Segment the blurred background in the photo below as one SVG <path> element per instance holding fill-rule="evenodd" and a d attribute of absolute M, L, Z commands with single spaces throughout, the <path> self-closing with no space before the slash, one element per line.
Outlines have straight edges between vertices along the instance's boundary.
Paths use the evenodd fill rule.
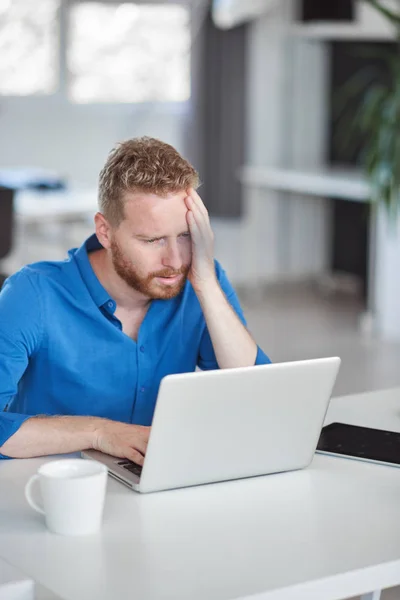
<path fill-rule="evenodd" d="M 79 246 L 93 231 L 93 216 L 96 211 L 98 173 L 115 142 L 140 135 L 155 136 L 173 145 L 198 168 L 203 183 L 199 190 L 211 214 L 216 240 L 215 254 L 239 292 L 252 333 L 274 362 L 339 354 L 343 362 L 334 393 L 342 394 L 400 385 L 400 229 L 396 210 L 400 172 L 400 143 L 396 143 L 400 111 L 400 96 L 398 92 L 399 1 L 337 0 L 138 0 L 134 2 L 77 0 L 0 0 L 0 272 L 3 278 L 32 261 L 64 259 L 69 248 Z"/>

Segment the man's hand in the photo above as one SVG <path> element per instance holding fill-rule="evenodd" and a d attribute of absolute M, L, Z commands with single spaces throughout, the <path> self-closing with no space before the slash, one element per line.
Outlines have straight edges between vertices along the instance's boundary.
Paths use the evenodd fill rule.
<path fill-rule="evenodd" d="M 105 419 L 100 419 L 96 424 L 93 440 L 93 448 L 104 453 L 117 457 L 126 458 L 142 466 L 143 464 L 151 428 L 143 426 L 128 424 Z"/>
<path fill-rule="evenodd" d="M 114 421 L 104 418 L 84 416 L 40 416 L 27 419 L 21 426 L 3 445 L 0 449 L 1 453 L 9 457 L 24 458 L 57 454 L 65 454 L 93 448 L 116 457 L 126 458 L 142 465 L 146 451 L 151 428 Z"/>
<path fill-rule="evenodd" d="M 192 262 L 190 271 L 188 277 L 195 291 L 199 291 L 210 282 L 215 283 L 216 279 L 214 261 L 214 235 L 210 223 L 208 212 L 200 197 L 194 189 L 190 187 L 185 202 L 188 209 L 187 217 L 192 243 Z"/>
<path fill-rule="evenodd" d="M 214 236 L 210 224 L 208 213 L 200 197 L 191 187 L 185 200 L 187 210 L 187 218 L 192 240 L 192 262 L 188 277 L 200 303 L 219 368 L 232 368 L 252 366 L 255 364 L 258 349 L 256 344 L 251 336 L 232 307 L 220 285 L 215 271 L 214 256 Z"/>

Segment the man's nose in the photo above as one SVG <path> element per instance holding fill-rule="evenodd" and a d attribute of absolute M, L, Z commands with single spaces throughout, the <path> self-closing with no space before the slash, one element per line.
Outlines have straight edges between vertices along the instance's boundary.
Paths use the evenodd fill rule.
<path fill-rule="evenodd" d="M 179 247 L 176 242 L 170 242 L 165 250 L 163 258 L 163 265 L 177 271 L 182 267 L 182 260 Z"/>

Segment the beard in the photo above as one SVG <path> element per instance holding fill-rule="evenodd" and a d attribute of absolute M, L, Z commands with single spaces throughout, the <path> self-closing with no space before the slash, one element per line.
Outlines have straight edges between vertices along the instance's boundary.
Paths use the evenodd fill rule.
<path fill-rule="evenodd" d="M 112 264 L 118 276 L 133 289 L 151 299 L 170 299 L 178 296 L 184 287 L 190 270 L 190 265 L 184 265 L 179 270 L 167 269 L 160 271 L 151 273 L 144 277 L 140 275 L 134 264 L 125 255 L 116 241 L 112 239 L 111 248 Z M 176 284 L 166 284 L 164 285 L 156 280 L 157 277 L 171 277 L 178 275 L 183 275 Z"/>

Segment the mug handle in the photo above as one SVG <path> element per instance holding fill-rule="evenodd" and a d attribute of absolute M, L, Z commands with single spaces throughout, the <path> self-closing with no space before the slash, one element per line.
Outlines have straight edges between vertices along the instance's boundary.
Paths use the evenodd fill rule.
<path fill-rule="evenodd" d="M 39 475 L 35 474 L 30 478 L 25 487 L 25 496 L 29 504 L 33 509 L 42 514 L 45 514 L 43 507 L 38 504 L 33 498 L 32 492 L 32 488 L 35 482 L 39 479 Z"/>

